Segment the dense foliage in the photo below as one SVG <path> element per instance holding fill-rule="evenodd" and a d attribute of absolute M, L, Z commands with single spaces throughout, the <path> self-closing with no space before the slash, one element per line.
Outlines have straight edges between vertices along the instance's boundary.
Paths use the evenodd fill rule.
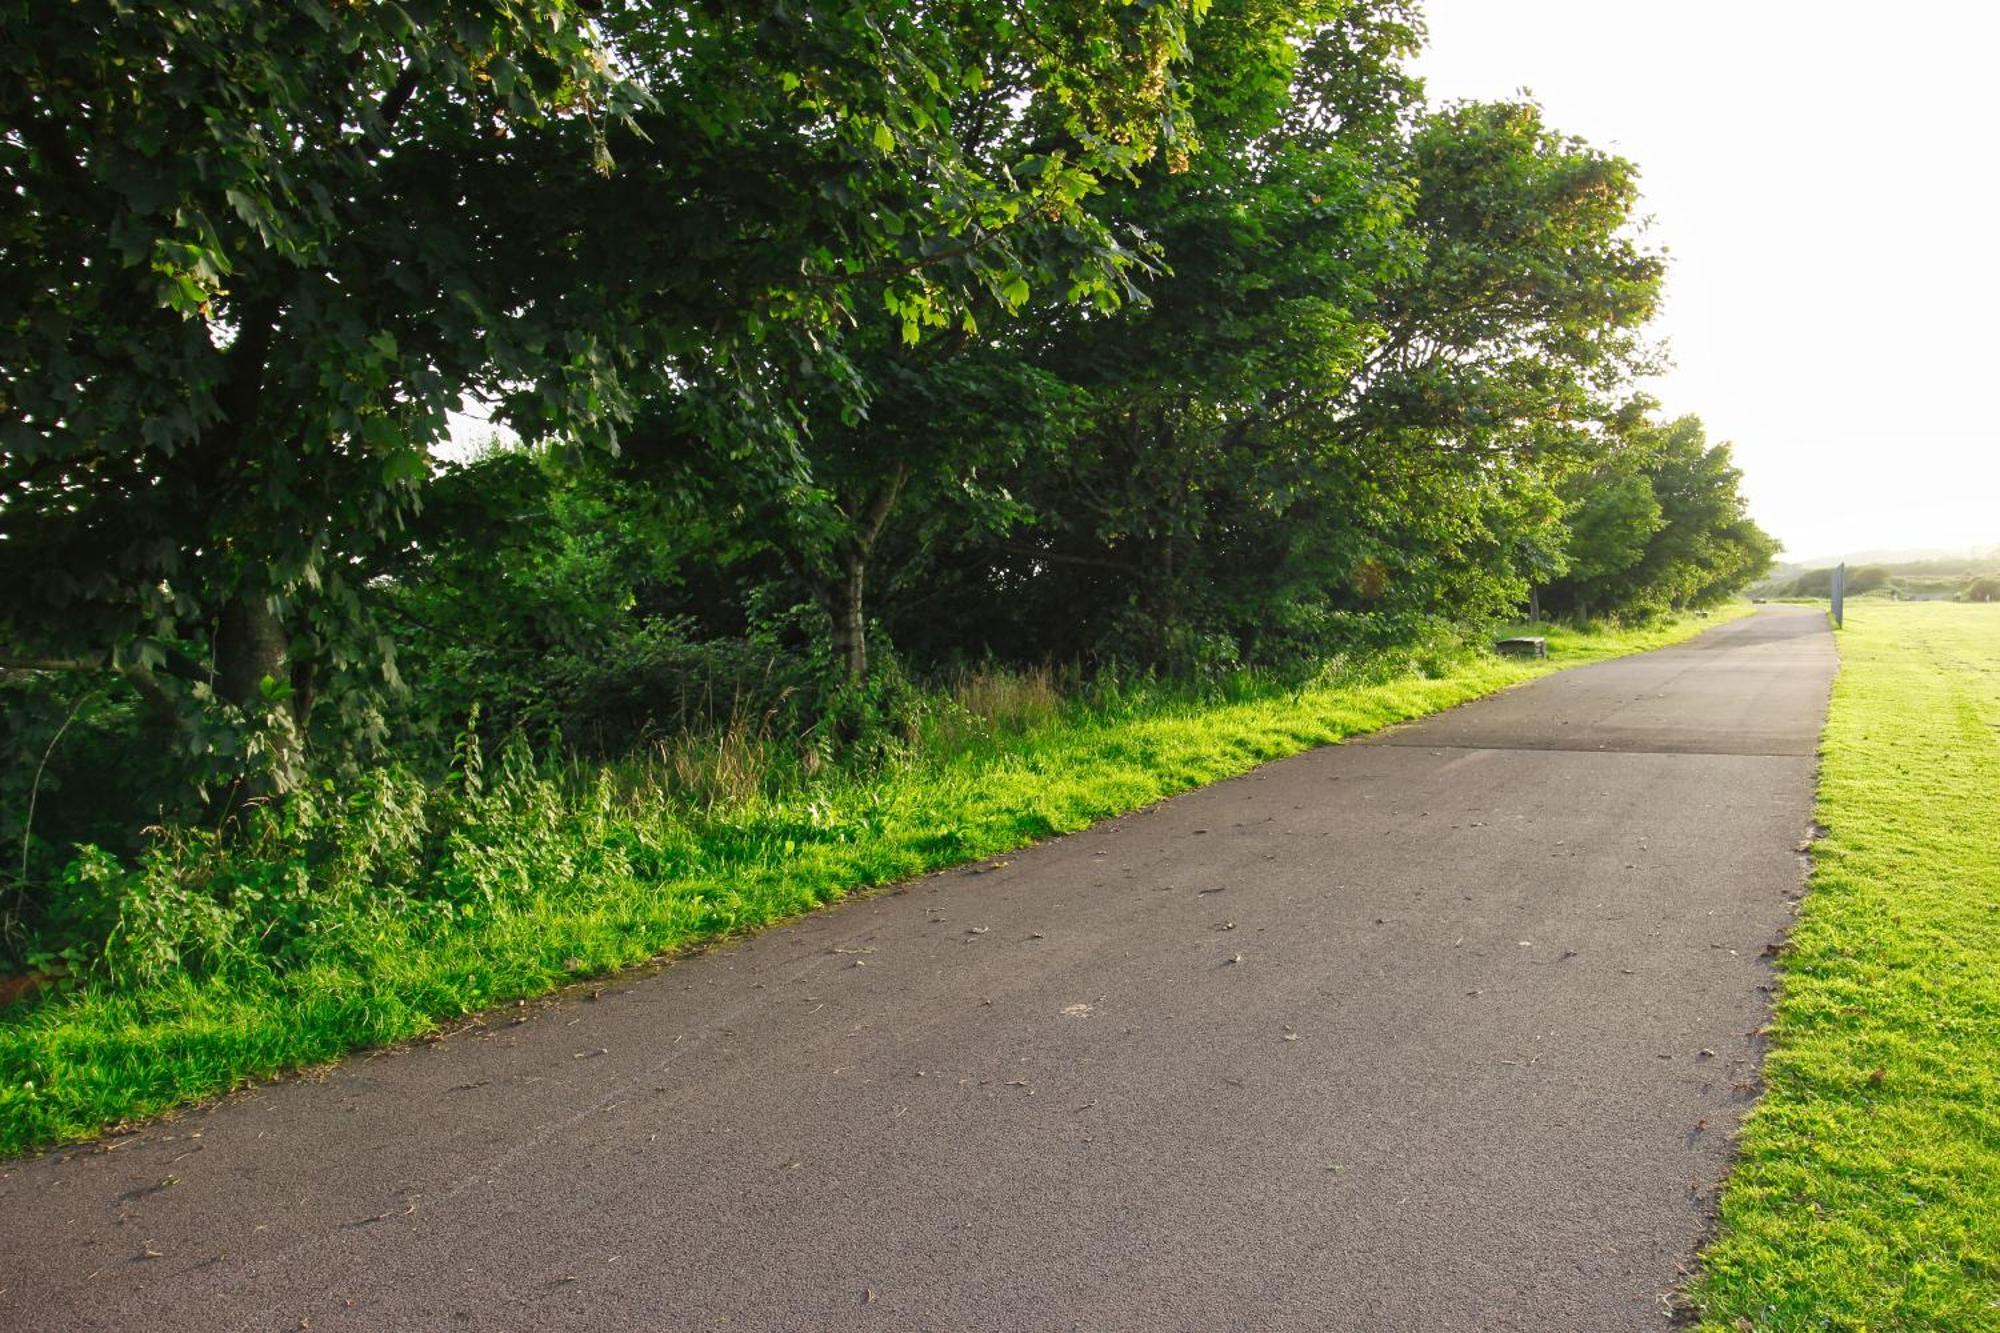
<path fill-rule="evenodd" d="M 1686 416 L 1663 425 L 1640 421 L 1618 431 L 1615 445 L 1594 467 L 1565 483 L 1569 531 L 1565 569 L 1543 595 L 1548 607 L 1581 615 L 1708 605 L 1739 591 L 1768 566 L 1777 546 L 1747 518 L 1727 447 L 1709 445 L 1699 420 Z"/>
<path fill-rule="evenodd" d="M 1105 690 L 1144 676 L 1198 688 L 1253 673 L 1304 681 L 1335 660 L 1453 651 L 1531 601 L 1571 616 L 1638 617 L 1717 602 L 1763 571 L 1772 546 L 1744 515 L 1733 468 L 1692 418 L 1660 423 L 1636 388 L 1663 263 L 1641 240 L 1634 165 L 1557 132 L 1530 101 L 1432 107 L 1406 68 L 1423 28 L 1408 0 L 983 0 L 634 3 L 186 4 L 162 10 L 85 0 L 56 12 L 12 3 L 0 49 L 0 172 L 13 205 L 0 229 L 0 692 L 1 961 L 150 978 L 236 947 L 310 958 L 318 920 L 382 922 L 406 913 L 427 787 L 449 772 L 463 809 L 482 810 L 477 736 L 508 737 L 514 781 L 582 784 L 645 756 L 705 802 L 743 796 L 727 765 L 671 756 L 757 751 L 759 790 L 907 755 L 964 709 L 941 683 L 971 669 Z M 447 448 L 462 410 L 483 413 L 525 444 Z M 303 849 L 283 884 L 242 881 L 277 839 Z M 423 876 L 481 853 L 466 831 L 422 852 Z"/>

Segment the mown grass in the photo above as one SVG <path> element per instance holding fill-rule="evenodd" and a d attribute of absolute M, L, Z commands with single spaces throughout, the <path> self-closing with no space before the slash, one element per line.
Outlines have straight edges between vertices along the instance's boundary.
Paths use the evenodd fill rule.
<path fill-rule="evenodd" d="M 0 1011 L 0 1155 L 70 1141 L 259 1079 L 329 1060 L 357 1047 L 412 1038 L 466 1013 L 799 915 L 851 892 L 1022 847 L 1309 748 L 1439 710 L 1561 668 L 1667 645 L 1751 609 L 1743 606 L 1633 630 L 1546 629 L 1552 655 L 1544 662 L 1473 656 L 1423 672 L 1286 689 L 1252 686 L 1225 700 L 1159 693 L 1108 708 L 1061 700 L 1045 680 L 969 681 L 959 690 L 965 708 L 1007 720 L 930 746 L 920 758 L 862 778 L 832 772 L 798 790 L 772 793 L 745 782 L 739 795 L 676 803 L 621 796 L 609 771 L 553 800 L 548 781 L 522 778 L 520 800 L 481 796 L 434 871 L 486 888 L 412 896 L 421 912 L 352 913 L 347 937 L 286 967 L 221 962 L 199 980 L 179 971 L 139 987 L 87 986 Z M 178 914 L 209 901 L 171 881 L 161 910 Z M 276 864 L 267 893 L 287 893 L 287 866 Z M 719 762 L 735 770 L 725 737 Z"/>
<path fill-rule="evenodd" d="M 2000 605 L 1850 602 L 1840 646 L 1842 663 L 1823 744 L 1818 819 L 1825 826 L 1803 911 L 1780 962 L 1782 985 L 1765 1072 L 1768 1090 L 1744 1129 L 1740 1158 L 1723 1195 L 1719 1232 L 1689 1293 L 1704 1330 L 2000 1330 Z"/>

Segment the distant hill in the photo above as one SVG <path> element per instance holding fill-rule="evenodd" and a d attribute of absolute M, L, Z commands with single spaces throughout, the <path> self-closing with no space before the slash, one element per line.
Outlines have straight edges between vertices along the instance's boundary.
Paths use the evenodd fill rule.
<path fill-rule="evenodd" d="M 1877 593 L 1907 600 L 1994 600 L 2000 584 L 2000 545 L 1963 550 L 1905 550 L 1865 551 L 1824 560 L 1792 562 L 1777 565 L 1748 591 L 1752 597 L 1827 597 L 1834 567 L 1843 562 L 1848 566 L 1847 589 L 1850 595 Z"/>

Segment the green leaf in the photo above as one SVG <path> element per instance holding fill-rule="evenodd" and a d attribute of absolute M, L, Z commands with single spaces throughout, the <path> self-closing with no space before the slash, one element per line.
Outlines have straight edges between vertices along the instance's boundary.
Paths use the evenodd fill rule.
<path fill-rule="evenodd" d="M 397 449 L 385 457 L 382 466 L 382 476 L 384 484 L 391 487 L 410 485 L 422 480 L 428 473 L 427 455 L 421 449 Z"/>

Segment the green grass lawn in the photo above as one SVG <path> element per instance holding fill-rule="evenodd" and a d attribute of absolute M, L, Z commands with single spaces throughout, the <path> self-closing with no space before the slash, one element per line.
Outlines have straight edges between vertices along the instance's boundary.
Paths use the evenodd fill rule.
<path fill-rule="evenodd" d="M 89 987 L 0 1011 L 0 1156 L 75 1139 L 270 1075 L 330 1060 L 359 1046 L 409 1039 L 469 1012 L 794 916 L 854 891 L 1015 849 L 1310 748 L 1442 709 L 1558 669 L 1667 645 L 1751 610 L 1741 605 L 1644 629 L 1588 632 L 1546 627 L 1552 655 L 1543 662 L 1471 657 L 1438 671 L 1293 689 L 1257 688 L 1229 701 L 1161 697 L 1109 712 L 1067 707 L 1025 729 L 959 745 L 864 779 L 833 776 L 802 791 L 698 811 L 573 798 L 507 808 L 471 827 L 450 866 L 511 887 L 483 898 L 431 896 L 423 925 L 365 920 L 339 948 L 284 970 L 248 966 L 200 980 L 176 978 L 131 991 Z"/>
<path fill-rule="evenodd" d="M 1801 915 L 1780 964 L 1782 984 L 1765 1076 L 1767 1092 L 1745 1127 L 1739 1160 L 1723 1195 L 1720 1229 L 1689 1292 L 1706 1330 L 2000 1330 L 2000 606 L 1850 600 L 1839 644 L 1842 662 L 1822 751 L 1818 820 L 1826 829 Z"/>

